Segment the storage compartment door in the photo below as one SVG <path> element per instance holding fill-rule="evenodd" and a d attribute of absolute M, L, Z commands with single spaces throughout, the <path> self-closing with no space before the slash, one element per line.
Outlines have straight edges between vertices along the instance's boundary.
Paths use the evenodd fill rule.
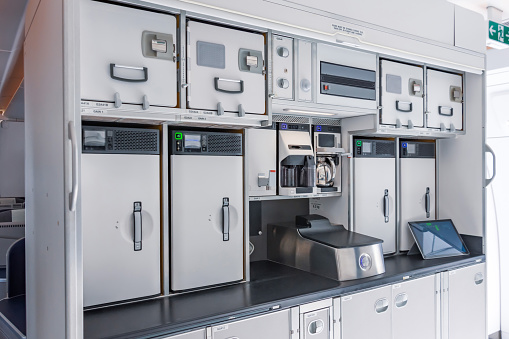
<path fill-rule="evenodd" d="M 424 75 L 423 68 L 385 60 L 381 60 L 381 77 L 380 81 L 381 95 L 381 106 L 383 107 L 381 113 L 381 124 L 397 125 L 398 121 L 403 126 L 423 127 L 424 105 L 423 92 L 424 94 L 423 79 Z"/>
<path fill-rule="evenodd" d="M 249 196 L 259 196 L 276 195 L 276 136 L 277 131 L 274 129 L 245 129 L 246 141 L 246 155 L 248 167 L 247 171 L 248 173 Z"/>
<path fill-rule="evenodd" d="M 189 85 L 188 90 L 188 102 L 189 108 L 203 110 L 218 110 L 219 103 L 226 112 L 239 112 L 239 104 L 243 107 L 246 113 L 265 114 L 265 101 L 264 40 L 263 35 L 196 22 L 188 21 L 188 67 L 187 72 Z"/>
<path fill-rule="evenodd" d="M 486 281 L 485 264 L 483 263 L 447 272 L 449 275 L 449 296 L 448 301 L 449 339 L 480 338 L 486 338 Z"/>
<path fill-rule="evenodd" d="M 294 64 L 293 40 L 294 39 L 275 35 L 273 36 L 272 57 L 272 61 L 273 65 L 272 70 L 273 92 L 275 98 L 290 99 L 294 99 L 294 83 L 293 74 Z"/>
<path fill-rule="evenodd" d="M 413 339 L 431 339 L 436 338 L 436 321 L 435 312 L 436 308 L 435 301 L 435 276 L 431 275 L 426 277 L 410 281 L 392 285 L 392 321 L 393 339 L 407 339 L 410 337 Z"/>
<path fill-rule="evenodd" d="M 442 124 L 446 130 L 450 130 L 452 123 L 456 130 L 463 130 L 463 91 L 462 76 L 457 74 L 453 74 L 435 70 L 427 70 L 427 100 L 428 104 L 427 109 L 428 113 L 428 127 L 433 128 L 441 128 Z"/>
<path fill-rule="evenodd" d="M 436 197 L 435 190 L 435 159 L 429 158 L 400 158 L 401 170 L 401 201 L 400 238 L 400 250 L 404 251 L 409 250 L 415 241 L 408 227 L 408 222 L 412 221 L 435 220 L 435 201 Z"/>
<path fill-rule="evenodd" d="M 288 310 L 281 311 L 260 316 L 212 327 L 212 339 L 232 339 L 236 338 L 243 339 L 277 339 L 290 338 L 290 311 Z"/>
<path fill-rule="evenodd" d="M 172 290 L 183 290 L 241 280 L 243 276 L 243 173 L 241 156 L 171 155 L 171 286 Z M 224 198 L 228 198 L 228 207 L 224 203 Z"/>
<path fill-rule="evenodd" d="M 302 321 L 301 321 L 303 328 L 301 327 L 302 339 L 330 339 L 329 308 L 324 308 L 326 309 L 322 309 L 302 314 Z"/>
<path fill-rule="evenodd" d="M 145 100 L 149 105 L 173 107 L 177 106 L 177 86 L 176 63 L 174 57 L 174 45 L 176 41 L 176 20 L 173 16 L 92 1 L 82 1 L 80 6 L 81 16 L 80 30 L 81 46 L 80 50 L 81 74 L 81 98 L 87 100 L 114 102 L 116 92 L 122 103 L 135 104 L 142 104 Z"/>
<path fill-rule="evenodd" d="M 82 175 L 81 180 L 82 202 L 83 258 L 83 281 L 84 307 L 88 306 L 160 294 L 160 205 L 159 156 L 153 155 L 87 154 L 82 154 Z M 139 222 L 141 245 L 138 250 L 135 246 L 135 225 Z M 134 209 L 136 202 L 141 202 L 141 218 L 137 218 Z"/>
<path fill-rule="evenodd" d="M 396 231 L 395 208 L 395 158 L 354 158 L 354 231 L 366 235 L 378 238 L 383 240 L 383 248 L 384 254 L 388 253 L 392 253 L 396 251 Z"/>
<path fill-rule="evenodd" d="M 391 297 L 391 286 L 382 287 L 348 296 L 341 297 L 341 310 L 342 334 L 341 338 L 348 339 L 366 339 L 370 338 L 385 339 L 392 339 L 392 333 L 391 312 L 392 308 Z M 411 336 L 412 332 L 408 334 Z"/>

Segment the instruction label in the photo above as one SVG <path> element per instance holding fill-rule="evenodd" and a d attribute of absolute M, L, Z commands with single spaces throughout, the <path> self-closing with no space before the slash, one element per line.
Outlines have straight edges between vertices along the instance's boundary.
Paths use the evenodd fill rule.
<path fill-rule="evenodd" d="M 362 36 L 364 35 L 364 31 L 354 28 L 336 24 L 332 24 L 333 31 L 334 30 L 339 32 L 343 32 L 352 35 L 358 36 Z"/>

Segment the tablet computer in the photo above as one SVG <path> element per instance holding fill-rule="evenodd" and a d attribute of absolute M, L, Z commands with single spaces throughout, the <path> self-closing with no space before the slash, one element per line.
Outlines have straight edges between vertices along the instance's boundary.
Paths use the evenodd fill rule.
<path fill-rule="evenodd" d="M 433 220 L 410 222 L 408 224 L 409 228 L 424 259 L 430 259 L 453 256 L 468 255 L 469 252 L 465 244 L 456 229 L 451 219 L 446 219 L 444 220 Z"/>

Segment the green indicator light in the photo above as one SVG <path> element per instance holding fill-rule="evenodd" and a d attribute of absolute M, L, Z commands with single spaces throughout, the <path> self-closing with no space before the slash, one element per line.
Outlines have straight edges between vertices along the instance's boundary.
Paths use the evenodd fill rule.
<path fill-rule="evenodd" d="M 429 223 L 426 223 L 427 226 L 431 226 L 433 224 Z"/>
<path fill-rule="evenodd" d="M 356 144 L 358 145 L 356 146 L 361 146 L 362 145 L 362 141 L 361 140 L 357 140 Z"/>
<path fill-rule="evenodd" d="M 436 224 L 435 227 L 438 232 L 439 230 L 439 228 Z"/>
<path fill-rule="evenodd" d="M 182 133 L 178 132 L 179 133 L 175 133 L 175 139 L 177 140 L 181 140 L 182 138 Z"/>

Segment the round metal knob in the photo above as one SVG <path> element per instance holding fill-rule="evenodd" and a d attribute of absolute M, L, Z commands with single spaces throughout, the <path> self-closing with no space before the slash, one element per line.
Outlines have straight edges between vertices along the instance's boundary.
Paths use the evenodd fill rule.
<path fill-rule="evenodd" d="M 281 46 L 277 48 L 277 53 L 280 57 L 284 57 L 285 58 L 289 56 L 289 50 L 285 47 L 284 47 Z"/>
<path fill-rule="evenodd" d="M 301 89 L 305 92 L 308 92 L 311 88 L 311 82 L 307 79 L 302 79 L 300 83 L 300 85 Z"/>
<path fill-rule="evenodd" d="M 278 87 L 285 89 L 287 89 L 289 86 L 289 81 L 287 79 L 283 78 L 279 78 L 278 80 L 277 78 L 277 83 Z"/>

